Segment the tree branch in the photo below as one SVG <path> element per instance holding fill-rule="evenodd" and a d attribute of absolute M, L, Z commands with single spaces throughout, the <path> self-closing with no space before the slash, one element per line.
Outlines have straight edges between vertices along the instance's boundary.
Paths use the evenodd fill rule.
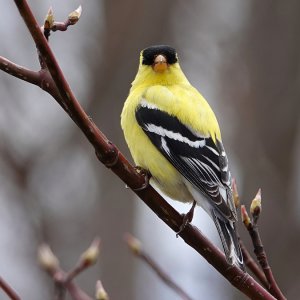
<path fill-rule="evenodd" d="M 11 300 L 21 300 L 21 299 L 10 285 L 0 276 L 0 286 L 6 294 Z"/>
<path fill-rule="evenodd" d="M 0 70 L 1 70 L 10 75 L 32 84 L 37 86 L 46 91 L 55 98 L 57 102 L 62 103 L 62 99 L 58 90 L 47 68 L 43 68 L 39 71 L 34 71 L 14 63 L 4 57 L 0 56 Z M 61 105 L 65 111 L 67 106 Z"/>
<path fill-rule="evenodd" d="M 75 97 L 60 68 L 48 43 L 34 17 L 26 0 L 14 0 L 17 7 L 27 26 L 39 52 L 43 58 L 46 65 L 57 88 L 59 95 L 52 95 L 56 100 L 65 110 L 85 135 L 91 144 L 94 146 L 97 157 L 105 166 L 109 168 L 125 182 L 156 214 L 160 218 L 173 230 L 177 233 L 183 221 L 182 216 L 170 205 L 149 185 L 143 189 L 139 189 L 144 183 L 145 178 L 134 169 L 120 152 L 115 145 L 111 143 L 86 114 Z M 219 272 L 233 285 L 246 295 L 252 299 L 275 299 L 266 290 L 255 281 L 252 277 L 235 266 L 228 264 L 223 253 L 217 248 L 204 236 L 193 225 L 189 224 L 180 234 L 184 241 L 192 247 L 206 259 Z"/>
<path fill-rule="evenodd" d="M 251 237 L 254 248 L 254 252 L 256 256 L 259 263 L 260 264 L 269 284 L 269 289 L 272 294 L 273 295 L 279 300 L 286 300 L 285 296 L 283 295 L 276 282 L 271 268 L 268 262 L 267 255 L 262 244 L 257 224 L 249 227 L 248 230 Z"/>
<path fill-rule="evenodd" d="M 1 56 L 0 57 L 0 69 L 9 74 L 20 79 L 28 82 L 32 84 L 40 86 L 39 85 L 40 81 L 40 77 L 39 72 L 36 72 L 28 69 L 22 66 L 16 64 L 5 58 Z"/>

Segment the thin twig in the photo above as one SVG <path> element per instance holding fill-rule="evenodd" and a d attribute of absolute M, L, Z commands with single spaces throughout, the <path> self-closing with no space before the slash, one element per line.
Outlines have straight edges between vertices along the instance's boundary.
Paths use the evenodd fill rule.
<path fill-rule="evenodd" d="M 55 274 L 54 273 L 52 278 L 53 278 L 55 285 L 55 300 L 64 300 L 66 295 L 66 290 L 67 290 L 73 300 L 92 300 L 92 298 L 85 293 L 79 286 L 72 281 L 70 281 L 66 280 L 67 276 L 67 274 L 64 270 L 60 268 L 61 269 L 57 270 Z"/>
<path fill-rule="evenodd" d="M 83 272 L 83 271 L 96 263 L 99 255 L 99 252 L 100 240 L 97 236 L 93 241 L 88 249 L 82 254 L 74 268 L 67 273 L 65 277 L 65 283 L 72 281 L 76 276 Z"/>
<path fill-rule="evenodd" d="M 254 252 L 256 256 L 259 263 L 260 264 L 269 284 L 269 289 L 272 294 L 273 295 L 279 300 L 284 300 L 286 299 L 279 288 L 275 279 L 271 268 L 268 262 L 267 255 L 263 246 L 262 243 L 257 225 L 252 225 L 254 226 L 249 226 L 248 230 L 251 237 L 254 248 Z"/>
<path fill-rule="evenodd" d="M 162 270 L 160 266 L 154 261 L 152 257 L 143 250 L 140 241 L 138 240 L 130 234 L 126 233 L 124 237 L 125 241 L 128 245 L 133 254 L 135 255 L 143 261 L 154 270 L 160 279 L 168 286 L 172 289 L 184 300 L 192 300 L 192 298 L 177 284 L 170 277 L 166 272 Z"/>
<path fill-rule="evenodd" d="M 43 32 L 46 39 L 48 40 L 50 36 L 51 31 L 55 32 L 56 31 L 65 31 L 69 28 L 67 27 L 74 25 L 78 22 L 80 18 L 82 13 L 82 9 L 81 4 L 78 8 L 69 14 L 67 19 L 63 22 L 56 22 L 54 19 L 54 14 L 51 6 L 48 11 L 45 19 L 44 24 L 41 28 Z"/>
<path fill-rule="evenodd" d="M 73 300 L 94 300 L 89 296 L 77 285 L 72 281 L 70 282 L 68 282 L 65 286 L 71 296 Z"/>
<path fill-rule="evenodd" d="M 103 286 L 102 282 L 99 279 L 96 283 L 95 292 L 95 296 L 96 300 L 109 300 L 109 297 Z"/>
<path fill-rule="evenodd" d="M 170 205 L 149 185 L 143 189 L 136 190 L 144 184 L 144 176 L 140 175 L 129 163 L 119 151 L 116 146 L 111 143 L 86 114 L 72 92 L 43 34 L 38 25 L 26 0 L 14 0 L 38 49 L 44 59 L 48 69 L 59 92 L 60 97 L 54 97 L 57 101 L 67 112 L 77 125 L 83 132 L 95 149 L 98 159 L 120 177 L 166 224 L 176 232 L 178 231 L 183 220 L 182 216 Z M 197 228 L 189 224 L 179 235 L 211 264 L 233 285 L 249 297 L 253 299 L 275 299 L 249 275 L 245 273 L 237 267 L 228 264 L 223 253 L 217 248 L 198 231 Z"/>
<path fill-rule="evenodd" d="M 4 57 L 0 56 L 0 70 L 4 71 L 4 72 L 22 80 L 35 85 L 46 91 L 55 98 L 58 102 L 62 103 L 61 97 L 53 81 L 49 72 L 46 68 L 43 68 L 39 71 L 35 71 L 28 69 L 23 66 L 14 63 Z M 66 107 L 62 104 L 62 108 L 66 111 Z M 41 64 L 42 66 L 42 61 Z"/>
<path fill-rule="evenodd" d="M 274 277 L 270 266 L 268 262 L 267 255 L 262 243 L 259 232 L 257 224 L 261 210 L 261 200 L 260 189 L 251 205 L 251 209 L 252 221 L 250 218 L 244 205 L 241 206 L 242 220 L 250 235 L 254 249 L 254 252 L 259 263 L 264 273 L 268 283 L 268 289 L 274 297 L 279 300 L 287 300 L 279 288 L 276 282 Z"/>
<path fill-rule="evenodd" d="M 54 282 L 55 291 L 55 295 L 54 299 L 57 300 L 64 300 L 66 296 L 65 275 L 66 277 L 64 269 L 63 271 L 60 267 L 52 274 L 52 278 Z"/>
<path fill-rule="evenodd" d="M 11 286 L 0 276 L 0 286 L 11 300 L 21 300 L 21 299 Z"/>

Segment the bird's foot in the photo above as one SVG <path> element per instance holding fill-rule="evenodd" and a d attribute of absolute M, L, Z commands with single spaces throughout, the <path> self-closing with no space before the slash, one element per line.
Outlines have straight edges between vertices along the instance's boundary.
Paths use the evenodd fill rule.
<path fill-rule="evenodd" d="M 140 187 L 133 189 L 135 191 L 140 191 L 147 188 L 149 186 L 149 182 L 152 175 L 151 174 L 148 170 L 144 169 L 143 168 L 139 166 L 136 166 L 134 167 L 137 172 L 143 176 L 144 176 L 145 181 L 144 182 Z"/>
<path fill-rule="evenodd" d="M 192 206 L 189 211 L 185 214 L 183 214 L 183 221 L 180 227 L 178 232 L 176 233 L 176 237 L 180 236 L 179 235 L 185 228 L 193 219 L 195 206 L 196 206 L 196 202 L 194 199 Z"/>

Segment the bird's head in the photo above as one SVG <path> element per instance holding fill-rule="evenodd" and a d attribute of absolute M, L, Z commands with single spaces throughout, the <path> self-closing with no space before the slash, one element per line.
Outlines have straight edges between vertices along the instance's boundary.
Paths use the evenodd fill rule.
<path fill-rule="evenodd" d="M 175 49 L 169 46 L 163 45 L 158 45 L 149 47 L 141 51 L 140 56 L 140 62 L 138 72 L 134 81 L 132 85 L 164 85 L 168 85 L 184 83 L 188 82 L 180 67 L 178 60 L 178 56 Z"/>

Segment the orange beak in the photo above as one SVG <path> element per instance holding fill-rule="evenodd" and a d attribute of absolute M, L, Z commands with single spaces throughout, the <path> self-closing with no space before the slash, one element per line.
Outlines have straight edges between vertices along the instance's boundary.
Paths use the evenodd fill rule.
<path fill-rule="evenodd" d="M 165 71 L 168 67 L 168 65 L 166 57 L 164 55 L 160 54 L 161 55 L 156 56 L 153 63 L 152 67 L 155 72 L 161 73 Z"/>

